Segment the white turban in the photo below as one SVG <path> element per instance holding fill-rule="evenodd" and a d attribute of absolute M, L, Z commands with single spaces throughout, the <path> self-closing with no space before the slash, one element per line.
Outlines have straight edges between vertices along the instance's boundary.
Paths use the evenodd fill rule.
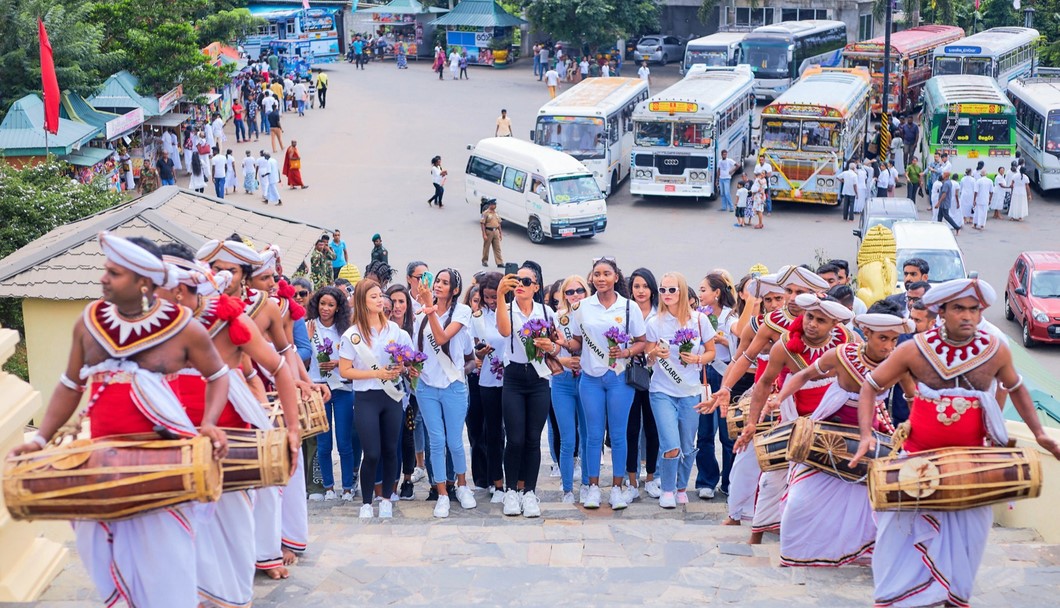
<path fill-rule="evenodd" d="M 797 286 L 817 292 L 829 290 L 829 285 L 827 281 L 815 273 L 800 266 L 784 266 L 777 272 L 778 280 L 778 284 L 785 288 L 792 286 Z"/>
<path fill-rule="evenodd" d="M 101 231 L 98 236 L 101 248 L 107 259 L 113 263 L 151 280 L 154 285 L 161 287 L 170 287 L 171 280 L 169 267 L 159 258 L 150 252 L 126 239 L 112 234 L 106 231 Z"/>
<path fill-rule="evenodd" d="M 235 241 L 227 241 L 211 240 L 203 245 L 196 254 L 196 258 L 208 264 L 216 260 L 232 264 L 258 266 L 262 263 L 261 256 L 251 248 L 241 242 Z"/>
<path fill-rule="evenodd" d="M 203 295 L 211 295 L 215 293 L 222 293 L 231 281 L 231 273 L 224 271 L 215 274 L 204 262 L 187 260 L 173 256 L 163 256 L 163 260 L 174 268 L 177 283 L 196 288 L 197 292 Z M 224 276 L 225 282 L 223 286 L 219 285 L 218 278 Z"/>
<path fill-rule="evenodd" d="M 252 277 L 257 277 L 262 275 L 275 273 L 280 263 L 280 257 L 281 253 L 279 248 L 274 245 L 270 245 L 259 254 L 261 261 L 261 266 L 255 269 L 252 273 Z"/>
<path fill-rule="evenodd" d="M 786 290 L 777 283 L 777 275 L 772 274 L 758 276 L 750 280 L 747 285 L 748 290 L 755 298 L 762 298 L 766 295 L 775 293 L 784 294 Z"/>
<path fill-rule="evenodd" d="M 993 287 L 978 278 L 972 279 L 956 279 L 932 286 L 923 296 L 922 303 L 933 312 L 938 312 L 940 305 L 955 300 L 968 297 L 977 298 L 982 308 L 986 308 L 992 305 L 996 299 L 996 293 Z"/>
<path fill-rule="evenodd" d="M 880 332 L 894 332 L 901 334 L 911 333 L 915 330 L 915 325 L 911 319 L 904 319 L 895 315 L 880 313 L 868 313 L 859 315 L 855 319 L 855 324 L 864 329 Z"/>
<path fill-rule="evenodd" d="M 837 321 L 845 323 L 853 317 L 853 312 L 845 306 L 839 302 L 819 299 L 815 294 L 799 294 L 794 301 L 795 305 L 804 310 L 811 310 L 820 312 Z"/>

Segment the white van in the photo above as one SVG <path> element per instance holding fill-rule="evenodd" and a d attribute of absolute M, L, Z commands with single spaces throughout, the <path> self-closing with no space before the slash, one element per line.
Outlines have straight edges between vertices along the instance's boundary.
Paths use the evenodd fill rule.
<path fill-rule="evenodd" d="M 575 237 L 590 238 L 604 231 L 607 223 L 605 198 L 591 172 L 580 162 L 568 154 L 511 137 L 484 139 L 467 148 L 472 151 L 466 167 L 466 200 L 479 209 L 483 198 L 496 199 L 498 213 L 503 220 L 525 227 L 531 242 L 542 243 L 546 237 L 555 239 Z"/>
<path fill-rule="evenodd" d="M 904 289 L 902 278 L 902 270 L 907 260 L 917 258 L 925 260 L 929 266 L 929 283 L 939 283 L 955 279 L 968 278 L 962 252 L 948 224 L 930 221 L 897 221 L 891 228 L 895 236 L 897 265 L 899 277 L 899 289 Z"/>

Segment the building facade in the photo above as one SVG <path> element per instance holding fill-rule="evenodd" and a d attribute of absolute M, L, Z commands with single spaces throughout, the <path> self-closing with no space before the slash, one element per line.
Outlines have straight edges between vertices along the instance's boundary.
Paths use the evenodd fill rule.
<path fill-rule="evenodd" d="M 846 22 L 849 41 L 864 40 L 883 33 L 883 23 L 872 18 L 873 0 L 831 0 L 824 2 L 816 2 L 812 0 L 781 0 L 767 3 L 760 0 L 753 5 L 747 0 L 718 0 L 711 18 L 706 24 L 699 20 L 698 12 L 703 0 L 664 0 L 660 18 L 661 31 L 667 34 L 691 38 L 708 35 L 720 30 L 752 29 L 761 26 L 787 21 L 815 19 L 831 19 Z"/>

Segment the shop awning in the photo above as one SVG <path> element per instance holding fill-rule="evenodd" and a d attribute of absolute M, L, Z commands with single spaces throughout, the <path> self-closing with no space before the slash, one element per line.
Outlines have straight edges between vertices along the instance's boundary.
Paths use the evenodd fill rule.
<path fill-rule="evenodd" d="M 388 4 L 367 9 L 358 12 L 370 14 L 412 14 L 435 13 L 447 13 L 448 9 L 433 7 L 426 8 L 417 0 L 393 0 Z"/>
<path fill-rule="evenodd" d="M 207 105 L 216 101 L 221 98 L 221 94 L 213 93 L 201 95 L 203 102 L 197 102 L 195 98 L 190 98 L 185 96 L 180 99 L 180 103 L 191 103 L 201 105 Z"/>
<path fill-rule="evenodd" d="M 168 128 L 175 127 L 180 125 L 189 119 L 192 115 L 181 113 L 172 112 L 165 115 L 151 118 L 145 121 L 144 125 L 150 127 L 157 127 Z"/>
<path fill-rule="evenodd" d="M 507 12 L 493 0 L 462 0 L 456 7 L 447 14 L 431 22 L 434 26 L 497 27 L 517 27 L 527 23 L 523 19 L 513 16 Z"/>
<path fill-rule="evenodd" d="M 70 164 L 80 166 L 91 167 L 111 156 L 114 152 L 108 149 L 85 146 L 78 150 L 59 158 L 64 161 Z"/>
<path fill-rule="evenodd" d="M 30 94 L 13 103 L 0 125 L 0 157 L 40 156 L 48 152 L 55 154 L 66 154 L 88 143 L 101 131 L 99 127 L 74 120 L 60 118 L 57 135 L 46 136 L 44 130 L 44 104 L 36 94 Z"/>

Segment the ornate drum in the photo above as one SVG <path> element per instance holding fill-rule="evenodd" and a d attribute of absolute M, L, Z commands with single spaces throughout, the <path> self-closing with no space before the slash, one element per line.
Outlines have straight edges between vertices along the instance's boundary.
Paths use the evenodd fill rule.
<path fill-rule="evenodd" d="M 750 407 L 750 395 L 751 391 L 747 391 L 740 399 L 738 403 L 730 407 L 726 418 L 727 428 L 730 439 L 735 440 L 743 430 L 746 424 L 746 420 Z M 757 429 L 756 433 L 763 433 L 769 431 L 780 419 L 780 414 L 779 410 L 773 409 L 767 413 L 765 419 L 757 424 Z M 766 402 L 769 407 L 776 405 L 771 400 Z"/>
<path fill-rule="evenodd" d="M 804 432 L 809 419 L 799 418 L 794 421 L 781 423 L 765 433 L 756 433 L 754 440 L 754 448 L 760 468 L 764 472 L 785 469 L 788 465 L 788 456 L 789 442 L 796 433 Z"/>
<path fill-rule="evenodd" d="M 320 394 L 314 391 L 307 395 L 303 395 L 299 405 L 299 420 L 302 440 L 330 431 L 330 427 L 323 400 Z M 267 393 L 268 403 L 264 404 L 272 421 L 277 428 L 285 428 L 281 405 L 276 392 Z"/>
<path fill-rule="evenodd" d="M 229 449 L 227 457 L 221 461 L 224 491 L 240 490 L 253 488 L 285 485 L 289 479 L 291 465 L 285 429 L 276 428 L 267 430 L 251 429 L 235 429 L 225 428 Z"/>
<path fill-rule="evenodd" d="M 149 433 L 101 438 L 93 440 L 85 439 L 8 459 L 5 465 L 3 484 L 4 499 L 12 517 L 18 520 L 56 519 L 61 520 L 118 520 L 152 510 L 190 501 L 207 502 L 216 501 L 222 493 L 222 473 L 220 463 L 213 458 L 211 439 L 202 436 L 165 441 Z"/>
<path fill-rule="evenodd" d="M 892 452 L 890 436 L 877 432 L 873 433 L 876 440 L 876 452 L 868 454 L 853 470 L 848 466 L 848 462 L 857 451 L 860 441 L 860 430 L 855 426 L 822 421 L 811 421 L 807 419 L 798 432 L 793 434 L 789 443 L 788 458 L 791 462 L 801 463 L 833 476 L 852 482 L 864 483 L 868 473 L 870 459 L 888 457 Z"/>
<path fill-rule="evenodd" d="M 870 464 L 868 480 L 869 497 L 874 509 L 880 511 L 902 511 L 925 510 L 953 511 L 1039 496 L 1041 489 L 1041 466 L 1038 454 L 1031 448 L 955 447 L 933 450 L 874 460 Z"/>

